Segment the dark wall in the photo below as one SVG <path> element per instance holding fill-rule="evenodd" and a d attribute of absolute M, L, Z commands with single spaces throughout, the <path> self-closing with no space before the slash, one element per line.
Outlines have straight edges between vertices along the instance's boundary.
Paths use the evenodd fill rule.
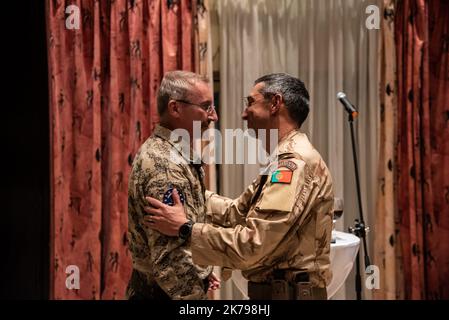
<path fill-rule="evenodd" d="M 1 73 L 3 93 L 1 95 L 3 143 L 1 168 L 4 174 L 1 193 L 3 199 L 0 205 L 1 221 L 0 246 L 3 250 L 0 263 L 0 299 L 47 299 L 49 295 L 49 243 L 50 207 L 49 184 L 49 121 L 45 10 L 45 0 L 9 1 L 10 10 L 2 7 L 3 16 L 14 17 L 2 30 L 2 69 Z"/>

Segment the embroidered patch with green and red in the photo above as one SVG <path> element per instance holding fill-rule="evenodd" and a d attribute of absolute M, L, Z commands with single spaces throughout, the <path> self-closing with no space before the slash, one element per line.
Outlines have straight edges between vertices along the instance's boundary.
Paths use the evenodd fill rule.
<path fill-rule="evenodd" d="M 287 170 L 275 170 L 277 171 L 273 172 L 271 179 L 271 183 L 279 183 L 290 184 L 292 179 L 293 173 L 293 171 Z"/>

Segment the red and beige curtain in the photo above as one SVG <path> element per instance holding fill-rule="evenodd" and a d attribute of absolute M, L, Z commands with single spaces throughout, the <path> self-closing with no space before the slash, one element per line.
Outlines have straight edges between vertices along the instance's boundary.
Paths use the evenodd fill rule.
<path fill-rule="evenodd" d="M 397 128 L 397 92 L 396 69 L 396 54 L 394 37 L 395 27 L 395 0 L 384 0 L 383 17 L 381 28 L 380 73 L 380 97 L 381 103 L 380 107 L 379 146 L 379 151 L 376 214 L 374 233 L 374 262 L 379 268 L 380 273 L 379 290 L 374 290 L 373 298 L 378 299 L 403 299 L 402 264 L 401 246 L 398 239 L 399 221 L 397 214 L 397 184 L 395 175 L 397 166 L 396 148 L 397 144 L 396 132 Z"/>
<path fill-rule="evenodd" d="M 384 40 L 381 97 L 383 97 L 381 131 L 381 152 L 379 178 L 379 192 L 376 221 L 376 264 L 380 266 L 381 286 L 376 297 L 386 299 L 402 298 L 411 299 L 449 299 L 449 293 L 449 190 L 449 5 L 449 1 L 408 0 L 396 1 L 385 0 L 383 35 Z"/>
<path fill-rule="evenodd" d="M 449 219 L 449 38 L 449 1 L 440 1 L 409 0 L 398 2 L 395 32 L 396 40 L 398 72 L 398 203 L 401 243 L 403 248 L 404 280 L 406 298 L 417 299 L 434 299 L 449 298 Z"/>
<path fill-rule="evenodd" d="M 204 2 L 199 0 L 71 0 L 47 0 L 47 34 L 48 44 L 51 141 L 51 180 L 52 222 L 50 230 L 51 236 L 51 299 L 123 299 L 132 266 L 127 247 L 127 184 L 129 171 L 135 152 L 151 133 L 158 120 L 156 102 L 156 93 L 163 74 L 167 71 L 178 69 L 194 71 L 205 64 L 203 56 L 208 47 L 198 36 L 198 28 L 206 10 Z M 70 14 L 65 12 L 69 5 L 76 5 L 80 11 L 79 29 L 66 29 L 66 20 Z M 79 269 L 80 288 L 69 290 L 66 285 L 67 272 L 73 270 L 73 266 Z"/>

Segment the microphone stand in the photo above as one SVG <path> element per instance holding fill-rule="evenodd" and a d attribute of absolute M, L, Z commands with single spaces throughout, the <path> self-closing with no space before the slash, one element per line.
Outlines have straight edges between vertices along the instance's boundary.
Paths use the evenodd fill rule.
<path fill-rule="evenodd" d="M 360 219 L 355 219 L 354 227 L 349 227 L 349 232 L 354 234 L 361 239 L 363 245 L 365 266 L 365 270 L 370 265 L 370 261 L 368 253 L 368 249 L 366 243 L 366 233 L 370 230 L 365 224 L 363 216 L 363 211 L 360 188 L 360 183 L 359 176 L 357 155 L 356 151 L 353 121 L 354 121 L 353 113 L 349 112 L 348 119 L 350 125 L 352 148 L 353 158 L 355 170 L 356 185 Z M 355 285 L 357 300 L 361 300 L 362 285 L 361 281 L 360 266 L 360 248 L 357 253 L 356 260 L 356 272 Z"/>

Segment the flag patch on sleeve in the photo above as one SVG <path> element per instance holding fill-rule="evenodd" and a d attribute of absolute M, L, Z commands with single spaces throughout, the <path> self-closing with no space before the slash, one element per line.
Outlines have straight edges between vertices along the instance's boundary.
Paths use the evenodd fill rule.
<path fill-rule="evenodd" d="M 276 170 L 272 175 L 271 179 L 271 183 L 279 183 L 290 184 L 292 179 L 293 171 L 287 170 Z"/>
<path fill-rule="evenodd" d="M 174 204 L 173 195 L 172 197 L 173 191 L 173 187 L 170 187 L 166 192 L 163 197 L 163 203 L 170 206 L 173 206 Z M 185 201 L 185 197 L 182 191 L 178 188 L 176 188 L 178 192 L 179 197 L 182 204 L 184 205 Z"/>

